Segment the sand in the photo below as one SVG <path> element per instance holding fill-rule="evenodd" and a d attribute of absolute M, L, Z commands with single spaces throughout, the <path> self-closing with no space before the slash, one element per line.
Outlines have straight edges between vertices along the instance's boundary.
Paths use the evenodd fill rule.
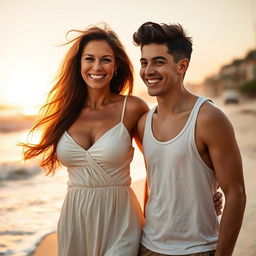
<path fill-rule="evenodd" d="M 34 256 L 57 256 L 57 236 L 55 232 L 45 236 L 45 237 L 40 243 L 36 249 L 33 255 Z"/>
<path fill-rule="evenodd" d="M 256 256 L 256 188 L 255 184 L 256 178 L 256 100 L 244 101 L 237 105 L 222 106 L 222 101 L 218 99 L 215 101 L 217 105 L 221 106 L 233 125 L 241 152 L 243 161 L 245 184 L 246 185 L 247 201 L 243 224 L 237 241 L 233 256 L 240 256 L 244 255 L 249 256 Z M 56 239 L 56 233 L 52 233 L 44 238 L 37 248 L 33 256 L 57 256 Z M 142 203 L 143 197 L 143 181 L 139 181 L 132 185 L 139 199 L 140 203 Z"/>
<path fill-rule="evenodd" d="M 243 163 L 244 175 L 247 198 L 247 202 L 244 217 L 243 223 L 236 245 L 233 256 L 255 256 L 256 254 L 256 185 L 255 187 L 256 181 L 256 99 L 249 101 L 244 102 L 239 106 L 231 106 L 225 107 L 226 112 L 231 121 L 233 125 L 240 150 L 242 155 Z"/>

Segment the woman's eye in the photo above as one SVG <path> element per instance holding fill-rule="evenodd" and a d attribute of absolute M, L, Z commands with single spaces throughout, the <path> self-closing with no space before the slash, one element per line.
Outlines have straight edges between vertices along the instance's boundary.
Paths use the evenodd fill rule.
<path fill-rule="evenodd" d="M 110 63 L 112 61 L 110 59 L 106 58 L 102 59 L 102 62 L 105 63 Z"/>
<path fill-rule="evenodd" d="M 90 62 L 92 62 L 94 59 L 91 57 L 87 57 L 86 56 L 85 61 Z"/>

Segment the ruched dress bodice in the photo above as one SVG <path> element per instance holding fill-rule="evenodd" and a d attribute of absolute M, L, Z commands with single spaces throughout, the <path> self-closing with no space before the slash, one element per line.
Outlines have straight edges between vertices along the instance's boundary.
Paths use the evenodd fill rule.
<path fill-rule="evenodd" d="M 99 138 L 90 148 L 86 150 L 77 143 L 66 131 L 59 141 L 57 147 L 57 155 L 58 159 L 67 169 L 69 177 L 67 194 L 63 204 L 58 225 L 58 256 L 64 256 L 133 256 L 137 255 L 140 239 L 142 220 L 142 215 L 141 210 L 135 195 L 130 187 L 131 182 L 130 171 L 130 163 L 133 157 L 134 149 L 132 146 L 130 134 L 124 124 L 123 120 L 126 98 L 125 99 L 121 122 L 110 129 Z"/>

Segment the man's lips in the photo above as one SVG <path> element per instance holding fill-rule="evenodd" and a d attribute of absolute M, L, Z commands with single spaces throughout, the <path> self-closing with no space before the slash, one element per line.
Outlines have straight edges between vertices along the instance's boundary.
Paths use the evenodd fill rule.
<path fill-rule="evenodd" d="M 155 85 L 161 81 L 163 79 L 161 78 L 147 78 L 149 79 L 145 79 L 147 83 L 147 85 L 151 86 Z"/>

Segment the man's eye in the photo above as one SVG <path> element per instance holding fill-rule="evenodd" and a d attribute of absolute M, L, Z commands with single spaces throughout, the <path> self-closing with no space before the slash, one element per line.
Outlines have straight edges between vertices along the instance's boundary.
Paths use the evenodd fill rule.
<path fill-rule="evenodd" d="M 164 61 L 156 60 L 155 63 L 157 65 L 163 65 L 164 63 Z"/>
<path fill-rule="evenodd" d="M 141 66 L 144 67 L 148 66 L 147 65 L 147 62 L 141 62 Z"/>

